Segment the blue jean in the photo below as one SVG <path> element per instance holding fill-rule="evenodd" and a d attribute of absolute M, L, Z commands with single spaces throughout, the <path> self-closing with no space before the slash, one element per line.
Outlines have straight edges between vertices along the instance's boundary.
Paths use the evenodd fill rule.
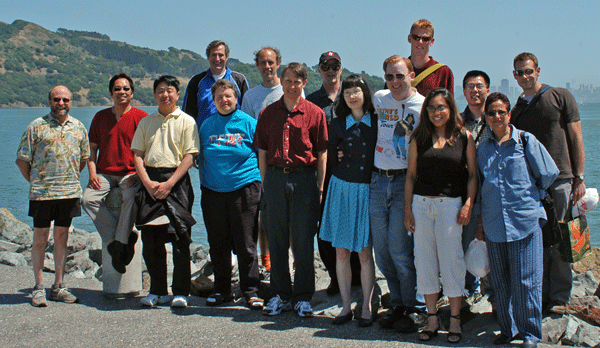
<path fill-rule="evenodd" d="M 413 236 L 404 228 L 404 190 L 406 175 L 401 175 L 390 177 L 373 172 L 371 179 L 370 188 L 370 206 L 369 210 L 371 230 L 377 265 L 387 280 L 391 298 L 391 304 L 394 308 L 398 306 L 424 308 L 422 297 L 417 300 L 416 287 L 416 271 L 414 261 L 414 251 Z"/>

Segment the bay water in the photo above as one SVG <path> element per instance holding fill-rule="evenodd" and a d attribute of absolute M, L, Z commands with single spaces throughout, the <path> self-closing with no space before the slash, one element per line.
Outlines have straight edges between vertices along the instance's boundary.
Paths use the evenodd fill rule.
<path fill-rule="evenodd" d="M 22 135 L 28 124 L 36 118 L 45 115 L 49 112 L 49 108 L 29 109 L 0 109 L 0 120 L 3 126 L 0 130 L 0 207 L 5 207 L 18 219 L 32 227 L 32 218 L 27 216 L 29 203 L 28 198 L 29 183 L 21 175 L 15 163 L 17 149 Z M 600 188 L 600 104 L 579 104 L 586 155 L 586 186 Z M 208 245 L 207 238 L 200 205 L 200 191 L 198 171 L 192 167 L 190 174 L 196 197 L 193 208 L 193 215 L 198 223 L 192 228 L 192 238 L 195 244 Z M 588 222 L 590 226 L 592 246 L 600 246 L 600 207 L 587 214 Z M 70 115 L 81 121 L 89 130 L 94 114 L 103 108 L 72 108 Z M 82 216 L 78 217 L 73 220 L 74 227 L 88 231 L 96 231 L 95 227 L 87 214 L 82 210 Z M 82 188 L 87 185 L 89 178 L 87 167 L 83 171 L 81 177 Z M 150 114 L 155 111 L 156 107 L 142 107 L 142 109 Z M 459 103 L 459 110 L 464 110 L 465 104 Z"/>

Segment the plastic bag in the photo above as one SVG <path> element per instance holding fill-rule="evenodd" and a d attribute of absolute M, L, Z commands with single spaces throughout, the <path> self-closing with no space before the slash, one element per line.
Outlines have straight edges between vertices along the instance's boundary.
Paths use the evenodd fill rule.
<path fill-rule="evenodd" d="M 573 218 L 577 218 L 578 216 L 583 215 L 595 208 L 598 204 L 599 200 L 599 194 L 597 188 L 586 188 L 585 193 L 573 206 L 572 210 L 572 214 Z"/>
<path fill-rule="evenodd" d="M 487 250 L 487 246 L 484 240 L 474 239 L 469 245 L 468 249 L 465 255 L 465 261 L 467 270 L 472 274 L 477 277 L 485 277 L 489 273 L 490 269 L 489 259 Z"/>

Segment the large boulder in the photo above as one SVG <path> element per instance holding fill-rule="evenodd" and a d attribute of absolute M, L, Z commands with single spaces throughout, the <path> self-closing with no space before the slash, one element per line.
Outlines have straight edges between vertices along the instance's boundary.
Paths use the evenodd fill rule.
<path fill-rule="evenodd" d="M 33 232 L 29 226 L 15 218 L 6 208 L 0 208 L 0 239 L 24 246 L 26 248 L 30 248 L 33 241 Z"/>
<path fill-rule="evenodd" d="M 0 254 L 0 264 L 3 264 L 13 266 L 27 266 L 28 264 L 25 258 L 22 254 L 14 252 L 5 251 L 1 251 Z"/>

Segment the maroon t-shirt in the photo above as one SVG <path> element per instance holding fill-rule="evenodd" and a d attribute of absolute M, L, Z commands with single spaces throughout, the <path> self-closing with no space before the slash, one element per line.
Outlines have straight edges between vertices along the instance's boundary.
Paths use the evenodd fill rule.
<path fill-rule="evenodd" d="M 318 106 L 302 98 L 296 107 L 291 112 L 287 109 L 282 98 L 263 109 L 259 116 L 253 144 L 257 148 L 267 150 L 267 166 L 283 166 L 287 167 L 300 166 L 315 166 L 317 161 L 317 153 L 327 150 L 328 133 L 325 114 Z"/>
<path fill-rule="evenodd" d="M 441 87 L 446 88 L 454 96 L 454 79 L 453 74 L 451 70 L 448 66 L 444 65 L 429 75 L 424 79 L 416 86 L 417 90 L 421 95 L 426 96 L 432 90 L 436 88 Z M 422 72 L 431 66 L 439 63 L 433 59 L 429 56 L 430 60 L 423 66 L 419 69 L 415 68 L 414 70 L 415 74 L 415 78 Z"/>
<path fill-rule="evenodd" d="M 96 166 L 97 173 L 123 176 L 135 172 L 135 168 L 133 162 L 133 155 L 131 149 L 131 142 L 140 120 L 148 114 L 140 109 L 132 107 L 129 111 L 122 115 L 117 122 L 116 117 L 111 108 L 104 109 L 100 111 L 94 116 L 89 133 L 89 141 L 98 145 L 99 151 Z"/>

